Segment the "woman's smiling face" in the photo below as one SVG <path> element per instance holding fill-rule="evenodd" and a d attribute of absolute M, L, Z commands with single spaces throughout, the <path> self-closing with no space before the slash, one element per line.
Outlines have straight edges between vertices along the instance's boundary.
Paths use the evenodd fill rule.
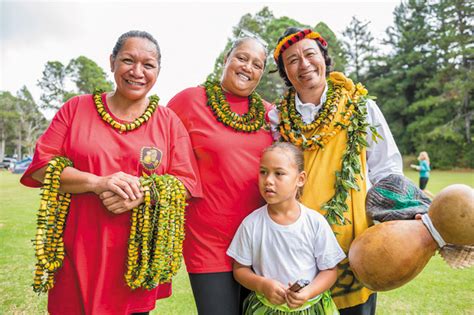
<path fill-rule="evenodd" d="M 224 90 L 238 96 L 247 97 L 253 92 L 259 83 L 264 71 L 266 57 L 265 48 L 256 39 L 248 38 L 234 48 L 225 60 L 223 74 L 221 80 L 221 84 Z"/>
<path fill-rule="evenodd" d="M 158 52 L 155 45 L 147 39 L 138 37 L 132 37 L 127 39 L 115 57 L 111 56 L 110 59 L 111 67 L 117 87 L 115 91 L 128 99 L 133 100 L 144 98 L 156 82 L 159 72 Z"/>

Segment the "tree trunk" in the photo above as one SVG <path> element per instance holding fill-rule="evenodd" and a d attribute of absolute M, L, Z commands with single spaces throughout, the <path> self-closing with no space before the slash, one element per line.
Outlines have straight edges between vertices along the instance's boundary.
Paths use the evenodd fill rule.
<path fill-rule="evenodd" d="M 6 143 L 5 136 L 5 128 L 1 128 L 1 133 L 0 150 L 0 158 L 2 161 L 5 155 L 5 147 Z"/>
<path fill-rule="evenodd" d="M 17 127 L 18 132 L 17 137 L 17 148 L 18 160 L 22 160 L 22 130 L 21 123 L 19 123 Z"/>

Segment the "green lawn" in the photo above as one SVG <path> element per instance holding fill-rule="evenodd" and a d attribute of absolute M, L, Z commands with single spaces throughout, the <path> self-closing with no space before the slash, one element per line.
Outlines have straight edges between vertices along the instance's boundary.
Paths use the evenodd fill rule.
<path fill-rule="evenodd" d="M 35 225 L 36 211 L 39 199 L 39 190 L 29 189 L 18 185 L 19 176 L 4 172 L 0 172 L 0 293 L 1 300 L 0 314 L 46 314 L 46 300 L 45 295 L 36 295 L 31 288 L 34 263 L 34 254 L 31 240 L 35 233 Z M 454 270 L 449 268 L 439 256 L 435 256 L 420 275 L 415 279 L 401 288 L 389 292 L 379 293 L 378 298 L 378 314 L 474 314 L 474 269 L 464 270 Z M 175 279 L 173 288 L 174 292 L 172 297 L 167 299 L 158 301 L 156 309 L 151 314 L 197 314 L 188 280 L 185 270 L 181 270 Z M 427 188 L 434 193 L 453 183 L 463 183 L 474 187 L 474 171 L 433 171 Z M 417 183 L 418 174 L 408 169 L 406 175 Z"/>

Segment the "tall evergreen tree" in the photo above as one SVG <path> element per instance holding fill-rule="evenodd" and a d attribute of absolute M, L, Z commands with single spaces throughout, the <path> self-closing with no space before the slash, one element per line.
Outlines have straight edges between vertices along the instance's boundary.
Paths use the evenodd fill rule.
<path fill-rule="evenodd" d="M 424 0 L 410 0 L 401 4 L 394 10 L 394 26 L 387 29 L 388 38 L 385 42 L 391 49 L 390 53 L 374 62 L 367 74 L 366 83 L 371 93 L 378 97 L 378 104 L 381 108 L 390 126 L 399 147 L 404 154 L 415 152 L 415 140 L 421 132 L 425 131 L 406 128 L 423 113 L 416 110 L 418 101 L 421 101 L 430 95 L 430 84 L 433 74 L 436 70 L 436 56 L 430 43 L 433 33 L 429 23 L 430 18 L 428 2 Z"/>
<path fill-rule="evenodd" d="M 315 31 L 319 32 L 322 37 L 328 42 L 328 52 L 331 58 L 332 58 L 333 68 L 334 71 L 345 72 L 347 63 L 347 60 L 345 52 L 343 48 L 343 45 L 332 30 L 323 22 L 319 22 L 314 28 Z"/>
<path fill-rule="evenodd" d="M 374 38 L 371 33 L 368 27 L 371 21 L 360 21 L 357 17 L 353 16 L 350 23 L 343 32 L 344 38 L 343 42 L 344 42 L 345 53 L 349 61 L 348 64 L 347 69 L 349 76 L 357 82 L 364 81 L 363 75 L 366 73 L 375 54 Z"/>
<path fill-rule="evenodd" d="M 472 2 L 463 0 L 443 0 L 432 4 L 432 27 L 434 31 L 431 44 L 437 55 L 437 70 L 433 76 L 431 96 L 425 99 L 425 106 L 431 110 L 426 113 L 426 117 L 420 117 L 415 126 L 423 124 L 431 126 L 431 130 L 422 138 L 418 140 L 418 146 L 431 150 L 441 166 L 448 167 L 454 165 L 469 167 L 474 167 L 474 148 L 472 148 L 472 140 L 474 108 L 472 97 L 474 90 L 474 74 L 472 70 L 472 65 L 474 58 L 474 47 L 473 26 L 474 6 Z M 433 118 L 436 114 L 439 119 L 440 123 L 432 124 Z M 437 150 L 441 145 L 445 150 Z"/>

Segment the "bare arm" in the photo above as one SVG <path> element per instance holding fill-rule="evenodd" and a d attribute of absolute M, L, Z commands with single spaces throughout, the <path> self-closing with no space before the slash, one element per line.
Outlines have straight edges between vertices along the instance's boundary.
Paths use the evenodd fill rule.
<path fill-rule="evenodd" d="M 233 268 L 233 274 L 235 279 L 242 285 L 250 290 L 258 292 L 263 294 L 271 303 L 275 305 L 279 305 L 285 303 L 285 294 L 286 287 L 278 281 L 266 278 L 255 274 L 249 266 L 246 266 L 234 261 Z"/>
<path fill-rule="evenodd" d="M 335 266 L 334 268 L 320 271 L 310 284 L 298 292 L 287 290 L 287 303 L 290 308 L 295 308 L 299 307 L 304 304 L 308 300 L 313 298 L 327 290 L 336 282 L 337 276 L 337 269 Z"/>
<path fill-rule="evenodd" d="M 90 192 L 92 192 L 98 195 L 106 191 L 110 191 L 118 195 L 124 199 L 128 199 L 135 200 L 141 197 L 140 184 L 138 178 L 134 176 L 120 172 L 107 176 L 98 176 L 91 173 L 80 171 L 72 167 L 66 167 L 61 175 L 61 191 L 76 194 Z M 39 182 L 43 182 L 45 174 L 46 166 L 32 173 L 32 177 Z"/>

